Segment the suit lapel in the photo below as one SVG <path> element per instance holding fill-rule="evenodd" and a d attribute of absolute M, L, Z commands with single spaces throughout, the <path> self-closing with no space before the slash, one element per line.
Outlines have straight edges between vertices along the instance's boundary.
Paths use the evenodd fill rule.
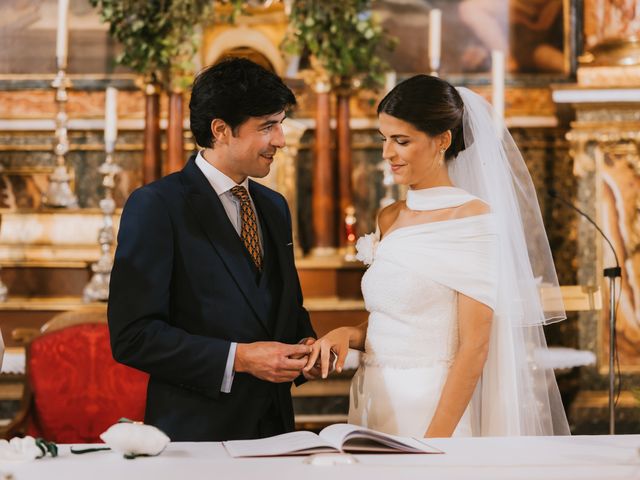
<path fill-rule="evenodd" d="M 259 300 L 259 296 L 254 274 L 246 260 L 245 249 L 229 219 L 220 200 L 204 175 L 196 165 L 193 156 L 182 171 L 187 188 L 187 199 L 198 221 L 242 293 L 265 329 L 269 333 L 268 323 L 264 306 Z"/>
<path fill-rule="evenodd" d="M 282 276 L 282 290 L 278 304 L 278 312 L 276 321 L 274 339 L 281 338 L 281 334 L 286 325 L 285 321 L 288 317 L 291 302 L 287 300 L 287 287 L 291 285 L 289 274 L 290 267 L 287 262 L 288 257 L 286 249 L 291 247 L 287 247 L 286 235 L 284 229 L 286 226 L 282 217 L 282 213 L 278 211 L 277 207 L 271 199 L 264 194 L 254 181 L 250 181 L 249 187 L 252 198 L 261 217 L 261 224 L 263 231 L 263 235 L 270 235 L 273 245 L 272 251 L 269 254 L 277 256 L 277 264 Z M 282 224 L 282 228 L 278 227 Z"/>

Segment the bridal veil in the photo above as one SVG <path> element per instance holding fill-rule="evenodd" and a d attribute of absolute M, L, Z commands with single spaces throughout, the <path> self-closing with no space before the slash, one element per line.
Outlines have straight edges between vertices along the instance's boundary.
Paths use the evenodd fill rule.
<path fill-rule="evenodd" d="M 540 211 L 534 186 L 524 161 L 513 139 L 501 120 L 495 118 L 492 107 L 481 97 L 462 86 L 459 91 L 464 103 L 463 125 L 465 148 L 449 165 L 449 173 L 454 184 L 488 203 L 495 217 L 500 253 L 497 297 L 489 353 L 482 376 L 471 403 L 471 411 L 474 436 L 546 435 L 568 434 L 569 430 L 553 370 L 544 368 L 539 360 L 545 356 L 547 349 L 542 326 L 566 318 L 556 273 Z"/>

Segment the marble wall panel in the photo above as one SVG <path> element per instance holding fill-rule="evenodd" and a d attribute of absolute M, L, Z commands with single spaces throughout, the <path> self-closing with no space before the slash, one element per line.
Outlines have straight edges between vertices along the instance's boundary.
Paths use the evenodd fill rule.
<path fill-rule="evenodd" d="M 53 119 L 57 111 L 57 106 L 55 102 L 55 93 L 53 89 L 29 89 L 27 90 L 0 90 L 0 110 L 3 120 L 14 119 Z M 68 101 L 66 107 L 67 113 L 70 119 L 78 118 L 91 119 L 104 119 L 105 94 L 104 90 L 91 91 L 73 89 L 73 83 L 68 92 Z M 144 94 L 138 90 L 119 90 L 118 95 L 118 114 L 121 119 L 144 117 Z M 167 99 L 163 95 L 161 104 L 162 114 L 166 116 L 167 106 Z"/>

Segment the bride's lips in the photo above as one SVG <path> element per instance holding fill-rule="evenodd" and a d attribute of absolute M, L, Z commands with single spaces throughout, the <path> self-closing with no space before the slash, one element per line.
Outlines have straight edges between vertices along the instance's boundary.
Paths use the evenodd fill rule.
<path fill-rule="evenodd" d="M 406 164 L 391 164 L 391 169 L 394 173 L 395 172 L 399 171 L 402 167 L 406 166 Z"/>

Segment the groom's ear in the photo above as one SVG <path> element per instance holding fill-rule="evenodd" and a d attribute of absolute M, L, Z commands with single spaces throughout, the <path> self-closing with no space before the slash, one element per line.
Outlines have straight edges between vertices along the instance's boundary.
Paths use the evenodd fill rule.
<path fill-rule="evenodd" d="M 229 134 L 231 130 L 228 124 L 223 120 L 218 118 L 214 118 L 211 122 L 210 128 L 212 133 L 213 143 L 216 144 L 222 144 L 226 143 Z"/>

